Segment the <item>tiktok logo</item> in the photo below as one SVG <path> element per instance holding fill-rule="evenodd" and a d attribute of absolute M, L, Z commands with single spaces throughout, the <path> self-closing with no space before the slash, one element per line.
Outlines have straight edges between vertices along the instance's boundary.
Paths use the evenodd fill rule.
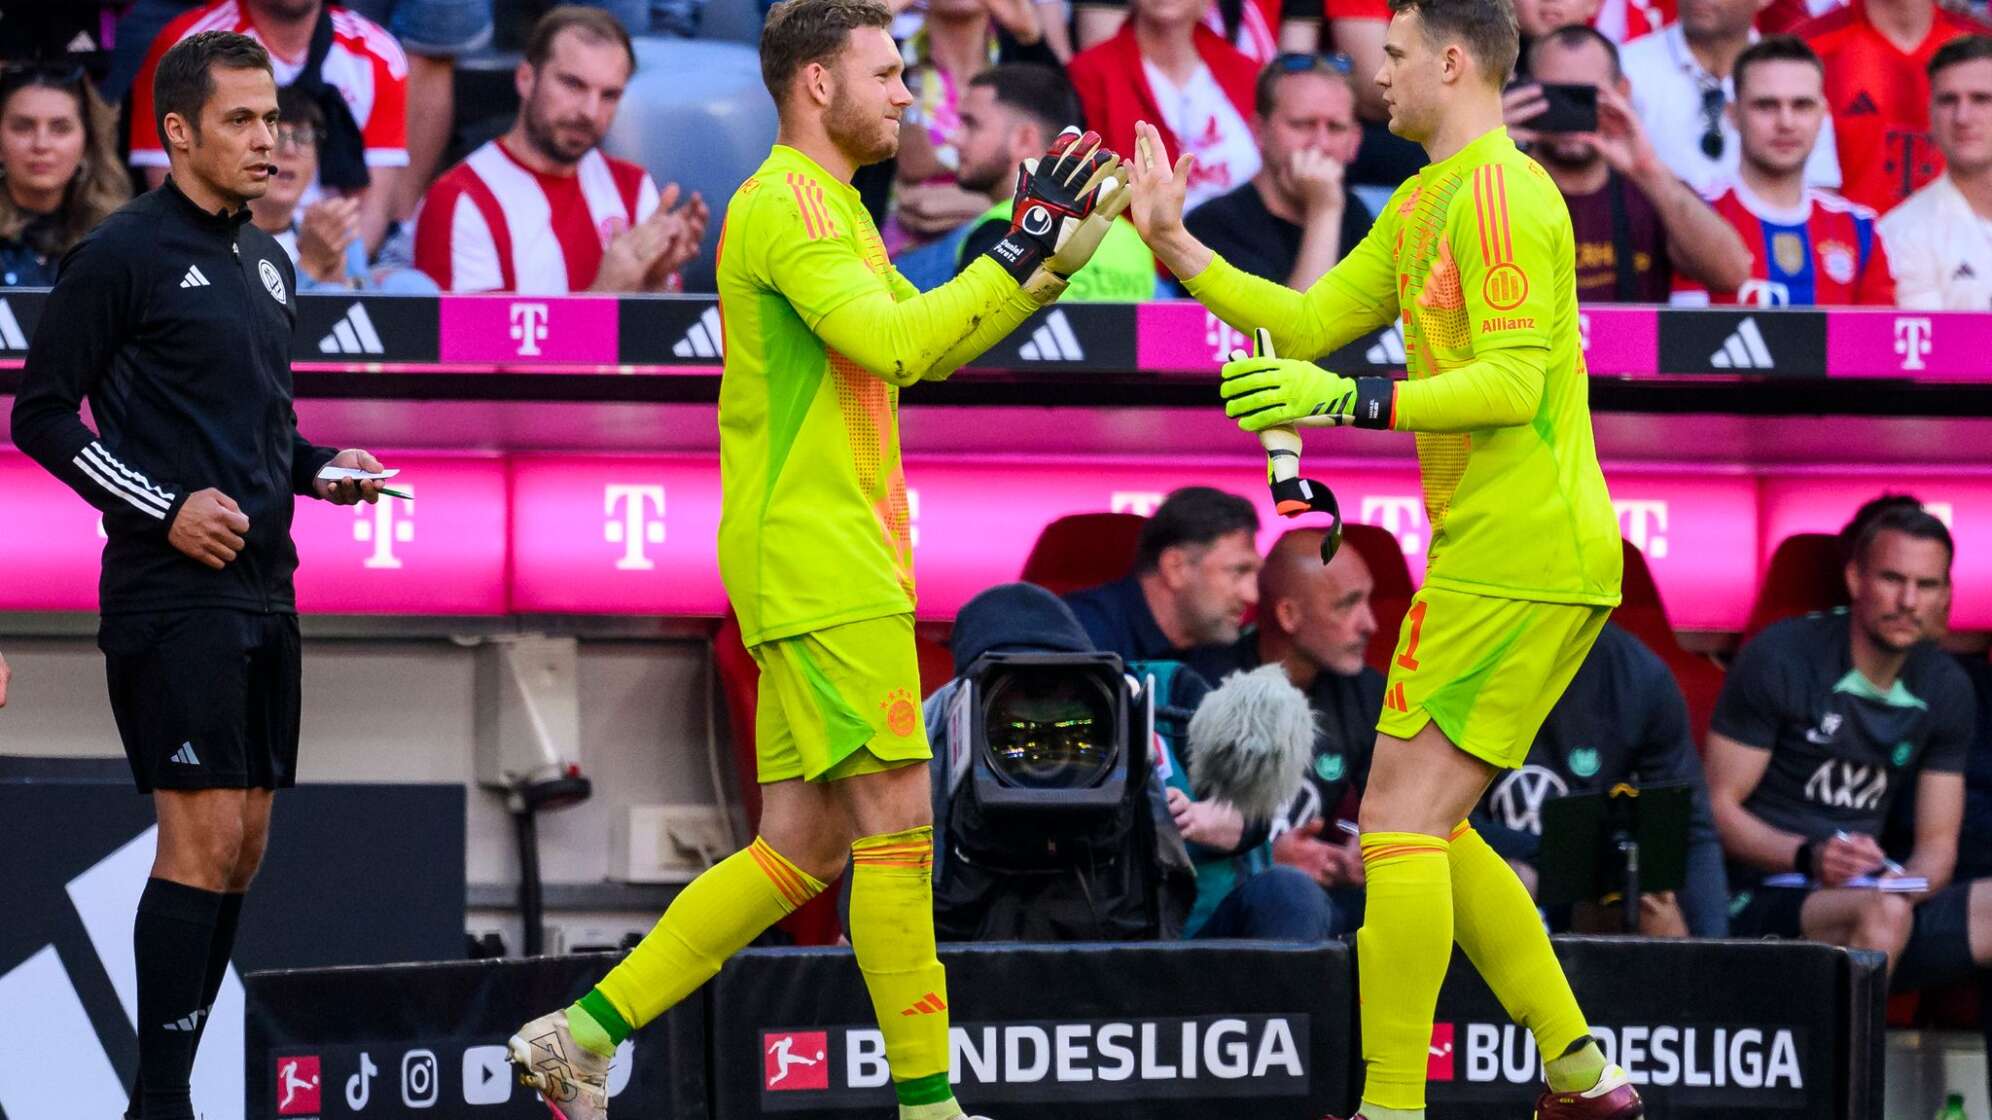
<path fill-rule="evenodd" d="M 1903 371 L 1920 371 L 1927 368 L 1923 359 L 1932 351 L 1933 335 L 1933 321 L 1926 317 L 1898 317 L 1894 323 L 1894 352 L 1903 358 L 1899 368 Z"/>
<path fill-rule="evenodd" d="M 1359 518 L 1360 522 L 1380 527 L 1393 535 L 1406 555 L 1416 555 L 1425 549 L 1426 542 L 1423 532 L 1426 523 L 1423 502 L 1416 496 L 1372 496 L 1363 498 Z"/>
<path fill-rule="evenodd" d="M 356 521 L 353 528 L 354 540 L 373 544 L 373 551 L 363 562 L 364 567 L 372 569 L 400 569 L 404 564 L 394 551 L 394 545 L 409 543 L 414 537 L 413 514 L 413 486 L 403 486 L 410 498 L 400 499 L 385 495 L 375 504 L 354 506 Z"/>
<path fill-rule="evenodd" d="M 517 354 L 521 356 L 539 356 L 542 352 L 539 346 L 548 336 L 549 307 L 544 303 L 513 303 L 509 310 L 510 337 L 518 343 Z"/>
<path fill-rule="evenodd" d="M 1615 500 L 1613 504 L 1624 538 L 1650 558 L 1656 560 L 1664 559 L 1668 554 L 1668 541 L 1665 535 L 1668 529 L 1669 511 L 1667 501 Z"/>
<path fill-rule="evenodd" d="M 624 553 L 614 564 L 619 571 L 653 571 L 657 564 L 646 553 L 646 545 L 662 545 L 666 539 L 665 512 L 665 488 L 661 485 L 635 485 L 611 484 L 606 486 L 604 496 L 605 538 L 608 543 L 624 545 Z"/>

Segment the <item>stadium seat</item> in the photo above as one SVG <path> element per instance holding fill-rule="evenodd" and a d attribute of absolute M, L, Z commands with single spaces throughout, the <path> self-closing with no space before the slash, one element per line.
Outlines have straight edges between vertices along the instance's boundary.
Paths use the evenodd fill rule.
<path fill-rule="evenodd" d="M 1123 578 L 1132 567 L 1140 530 L 1146 519 L 1133 513 L 1088 513 L 1063 516 L 1048 524 L 1040 534 L 1024 564 L 1019 579 L 1042 586 L 1060 596 Z"/>
<path fill-rule="evenodd" d="M 634 41 L 638 64 L 603 144 L 608 154 L 641 163 L 660 185 L 676 181 L 685 192 L 699 191 L 713 212 L 704 246 L 683 277 L 687 291 L 712 291 L 714 251 L 725 206 L 736 189 L 765 160 L 777 126 L 774 107 L 762 82 L 758 50 L 744 43 L 643 36 Z"/>
<path fill-rule="evenodd" d="M 1756 600 L 1740 639 L 1745 645 L 1768 625 L 1787 618 L 1846 605 L 1848 598 L 1839 546 L 1835 535 L 1820 533 L 1798 533 L 1784 539 L 1775 549 L 1763 575 Z"/>
<path fill-rule="evenodd" d="M 1613 621 L 1639 639 L 1668 665 L 1682 691 L 1688 707 L 1691 734 L 1698 752 L 1705 751 L 1709 724 L 1725 675 L 1713 662 L 1682 647 L 1668 618 L 1656 584 L 1642 552 L 1628 541 L 1623 543 L 1624 568 L 1621 605 L 1614 611 Z"/>
<path fill-rule="evenodd" d="M 1343 532 L 1343 547 L 1353 548 L 1364 558 L 1373 578 L 1372 610 L 1378 626 L 1364 659 L 1370 666 L 1387 675 L 1389 661 L 1399 640 L 1402 622 L 1414 589 L 1401 546 L 1394 535 L 1380 527 L 1363 524 L 1345 524 Z"/>

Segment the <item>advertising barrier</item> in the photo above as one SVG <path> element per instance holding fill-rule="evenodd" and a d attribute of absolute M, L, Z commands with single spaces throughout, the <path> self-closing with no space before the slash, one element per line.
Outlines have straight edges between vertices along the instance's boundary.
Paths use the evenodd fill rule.
<path fill-rule="evenodd" d="M 1104 1115 L 1152 1120 L 1311 1120 L 1352 1110 L 1360 1084 L 1355 967 L 1347 946 L 1235 942 L 943 945 L 952 1020 L 950 1073 L 964 1106 L 998 1116 L 1090 1120 Z M 1880 1114 L 1883 958 L 1826 946 L 1768 942 L 1558 938 L 1555 946 L 1603 1047 L 1639 1084 L 1652 1120 L 1870 1120 Z M 493 1047 L 522 1020 L 582 993 L 612 956 L 258 974 L 248 978 L 250 1117 L 281 1116 L 286 1063 L 310 1063 L 321 1083 L 318 1117 L 360 1116 L 334 1092 L 377 1068 L 369 1115 L 404 1120 L 430 1115 L 522 1117 L 523 1088 L 505 1093 L 488 1074 Z M 889 1114 L 894 1103 L 881 1035 L 849 949 L 755 949 L 732 958 L 713 982 L 636 1036 L 611 1080 L 616 1114 L 682 1120 L 860 1120 Z M 1539 1055 L 1460 957 L 1441 996 L 1428 1068 L 1434 1113 L 1464 1120 L 1513 1120 L 1542 1088 Z"/>
<path fill-rule="evenodd" d="M 428 1120 L 433 1117 L 472 1117 L 493 1120 L 546 1120 L 548 1110 L 533 1091 L 518 1084 L 504 1046 L 511 1033 L 530 1018 L 569 1004 L 587 992 L 616 962 L 618 954 L 581 954 L 573 956 L 257 973 L 247 979 L 246 1112 L 248 1120 L 308 1117 L 318 1120 Z M 625 1040 L 611 1066 L 607 1087 L 614 1116 L 700 1120 L 706 1116 L 704 1000 L 693 998 Z"/>
<path fill-rule="evenodd" d="M 1883 957 L 1823 945 L 1761 941 L 1558 937 L 1557 954 L 1607 1058 L 1625 1067 L 1647 1103 L 1649 1117 L 1747 1117 L 1756 1120 L 1872 1120 L 1880 1115 Z M 1509 1120 L 1542 1085 L 1542 1059 L 1528 1031 L 1513 1024 L 1462 954 L 1457 953 L 1441 994 L 1429 1058 L 1430 1101 L 1436 1113 L 1461 1120 Z"/>
<path fill-rule="evenodd" d="M 315 613 L 453 616 L 549 613 L 717 616 L 726 606 L 715 557 L 721 482 L 712 455 L 455 455 L 377 450 L 383 461 L 403 471 L 394 483 L 417 496 L 351 508 L 300 500 L 294 530 L 301 561 L 296 580 L 301 609 Z M 1613 467 L 1606 472 L 1623 536 L 1644 553 L 1675 628 L 1729 632 L 1743 627 L 1771 549 L 1792 532 L 1835 532 L 1863 501 L 1889 490 L 1912 490 L 1950 525 L 1958 541 L 1952 625 L 1961 630 L 1992 628 L 1992 474 L 1919 472 L 1912 481 L 1888 472 Z M 913 456 L 907 462 L 920 617 L 946 620 L 981 589 L 1015 579 L 1042 527 L 1065 514 L 1106 511 L 1148 514 L 1175 488 L 1200 483 L 1247 496 L 1260 506 L 1262 552 L 1290 527 L 1269 505 L 1261 464 L 1242 459 Z M 0 518 L 38 531 L 0 535 L 0 567 L 17 577 L 0 583 L 0 611 L 94 611 L 101 531 L 96 511 L 20 453 L 0 451 Z M 1414 580 L 1421 580 L 1431 541 L 1418 475 L 1406 462 L 1309 459 L 1309 472 L 1334 488 L 1348 520 L 1383 527 L 1397 539 Z"/>
<path fill-rule="evenodd" d="M 724 338 L 717 302 L 712 296 L 577 296 L 449 295 L 439 297 L 302 293 L 293 361 L 303 371 L 475 371 L 715 375 L 723 356 Z M 1777 379 L 1892 378 L 1926 382 L 1992 383 L 1992 368 L 1982 359 L 1992 341 L 1992 319 L 1980 313 L 1898 311 L 1893 309 L 1689 308 L 1595 305 L 1582 309 L 1579 324 L 1588 369 L 1595 376 Z M 1250 342 L 1192 300 L 1135 304 L 1062 304 L 1040 312 L 982 356 L 970 369 L 1045 374 L 1211 374 L 1231 350 Z M 0 290 L 0 369 L 19 368 L 47 295 L 34 289 Z M 1404 337 L 1394 326 L 1358 339 L 1323 360 L 1342 373 L 1374 374 L 1403 369 Z"/>
<path fill-rule="evenodd" d="M 122 1116 L 137 1063 L 133 918 L 152 865 L 157 839 L 151 800 L 133 794 L 124 760 L 0 758 L 0 874 L 9 886 L 8 917 L 0 922 L 0 1040 L 19 1075 L 0 1076 L 0 1120 L 45 1120 Z M 459 785 L 310 785 L 282 792 L 265 861 L 244 911 L 231 965 L 208 1021 L 193 1078 L 193 1104 L 207 1120 L 240 1120 L 246 1083 L 257 1084 L 258 1070 L 244 1068 L 244 971 L 434 959 L 463 952 L 465 789 Z M 99 780 L 72 780 L 79 771 Z"/>

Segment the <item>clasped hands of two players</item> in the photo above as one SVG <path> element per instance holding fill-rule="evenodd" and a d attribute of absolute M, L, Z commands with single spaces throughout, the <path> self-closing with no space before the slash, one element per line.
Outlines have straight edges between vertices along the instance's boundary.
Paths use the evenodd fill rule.
<path fill-rule="evenodd" d="M 1114 221 L 1128 206 L 1127 173 L 1119 156 L 1104 147 L 1098 134 L 1069 126 L 1054 139 L 1045 156 L 1024 161 L 1018 173 L 1010 230 L 987 254 L 1010 273 L 1026 291 L 1043 304 L 1055 299 L 1071 276 L 1091 258 Z"/>

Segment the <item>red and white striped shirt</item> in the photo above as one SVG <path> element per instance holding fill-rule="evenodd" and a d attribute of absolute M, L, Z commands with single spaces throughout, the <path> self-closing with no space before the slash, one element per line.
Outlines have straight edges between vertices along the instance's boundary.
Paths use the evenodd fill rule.
<path fill-rule="evenodd" d="M 416 221 L 415 265 L 448 292 L 506 291 L 533 294 L 556 294 L 586 290 L 594 282 L 608 241 L 656 211 L 660 192 L 643 167 L 589 150 L 569 176 L 544 175 L 524 165 L 498 140 L 492 140 L 440 177 L 425 195 Z"/>
<path fill-rule="evenodd" d="M 396 167 L 407 165 L 407 58 L 395 37 L 381 26 L 341 6 L 330 5 L 333 41 L 320 72 L 324 82 L 340 91 L 361 131 L 367 166 Z M 168 23 L 152 44 L 130 92 L 131 115 L 130 160 L 134 166 L 164 168 L 170 164 L 157 132 L 153 94 L 154 75 L 161 57 L 182 39 L 207 30 L 230 30 L 261 41 L 247 13 L 236 0 L 219 0 L 188 12 Z M 279 88 L 295 82 L 306 60 L 281 58 L 272 51 L 271 62 Z"/>

